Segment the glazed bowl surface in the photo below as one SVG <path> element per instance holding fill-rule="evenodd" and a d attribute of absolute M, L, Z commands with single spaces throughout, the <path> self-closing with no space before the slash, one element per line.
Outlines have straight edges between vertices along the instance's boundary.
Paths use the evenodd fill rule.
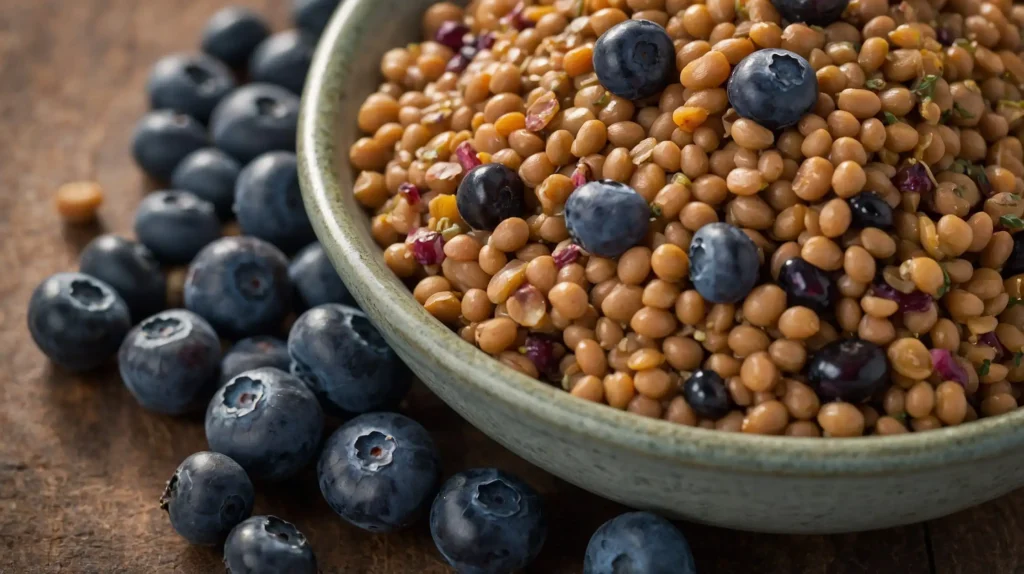
<path fill-rule="evenodd" d="M 299 129 L 300 175 L 306 206 L 318 235 L 352 293 L 405 362 L 441 398 L 475 426 L 528 461 L 595 494 L 638 508 L 655 510 L 669 516 L 736 529 L 784 533 L 826 533 L 871 530 L 935 518 L 993 499 L 1024 485 L 1024 410 L 960 426 L 899 436 L 829 439 L 754 436 L 699 429 L 642 417 L 572 397 L 560 389 L 521 374 L 484 354 L 429 315 L 385 265 L 381 251 L 369 233 L 369 218 L 351 195 L 354 173 L 347 160 L 349 146 L 360 136 L 356 123 L 358 108 L 380 83 L 379 61 L 386 50 L 420 40 L 420 17 L 433 0 L 345 0 L 322 37 L 305 87 Z"/>

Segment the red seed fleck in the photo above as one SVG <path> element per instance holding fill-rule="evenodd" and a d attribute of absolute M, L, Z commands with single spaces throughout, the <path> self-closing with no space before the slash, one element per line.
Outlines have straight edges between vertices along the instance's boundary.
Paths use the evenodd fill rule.
<path fill-rule="evenodd" d="M 468 140 L 456 147 L 455 154 L 464 171 L 468 173 L 468 172 L 482 163 L 478 157 L 477 153 L 472 144 Z"/>
<path fill-rule="evenodd" d="M 405 196 L 407 202 L 411 205 L 417 204 L 421 198 L 421 193 L 419 189 L 416 185 L 409 183 L 401 183 L 398 189 L 398 193 Z"/>
<path fill-rule="evenodd" d="M 581 251 L 577 245 L 573 244 L 569 244 L 564 248 L 554 253 L 552 256 L 558 268 L 562 268 L 575 262 L 579 258 Z"/>
<path fill-rule="evenodd" d="M 445 258 L 443 250 L 444 240 L 440 233 L 424 228 L 418 228 L 407 236 L 406 243 L 410 247 L 414 257 L 421 265 L 434 265 L 442 263 Z"/>

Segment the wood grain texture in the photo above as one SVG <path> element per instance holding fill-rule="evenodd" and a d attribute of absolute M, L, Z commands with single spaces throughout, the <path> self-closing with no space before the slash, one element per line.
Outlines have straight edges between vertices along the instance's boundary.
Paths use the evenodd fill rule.
<path fill-rule="evenodd" d="M 174 534 L 157 502 L 165 482 L 182 458 L 206 447 L 201 420 L 164 417 L 143 412 L 125 391 L 113 366 L 81 378 L 54 370 L 33 345 L 25 328 L 25 305 L 34 286 L 52 272 L 74 268 L 77 252 L 100 231 L 130 232 L 133 209 L 148 185 L 129 160 L 131 129 L 145 107 L 143 87 L 150 64 L 164 53 L 193 50 L 203 21 L 227 0 L 3 0 L 0 9 L 0 126 L 3 137 L 0 178 L 0 572 L 204 573 L 221 571 L 218 550 L 190 547 Z M 693 546 L 701 573 L 824 574 L 886 573 L 921 574 L 933 573 L 924 526 L 855 535 L 823 537 L 787 537 L 741 533 L 681 524 Z M 446 475 L 469 466 L 497 466 L 522 475 L 545 495 L 552 522 L 548 544 L 531 573 L 567 574 L 580 572 L 584 545 L 596 526 L 624 509 L 592 496 L 530 466 L 467 425 L 424 389 L 417 387 L 403 408 L 429 428 L 444 451 Z M 274 513 L 297 524 L 310 538 L 326 574 L 440 574 L 448 571 L 435 551 L 424 522 L 408 532 L 374 537 L 341 523 L 322 500 L 311 470 L 281 485 L 257 485 L 257 513 Z M 1024 492 L 929 525 L 936 574 L 1019 573 L 1024 556 Z M 62 227 L 50 204 L 57 185 L 75 179 L 96 179 L 108 191 L 99 224 L 82 228 Z M 286 24 L 288 0 L 245 0 L 280 27 Z"/>

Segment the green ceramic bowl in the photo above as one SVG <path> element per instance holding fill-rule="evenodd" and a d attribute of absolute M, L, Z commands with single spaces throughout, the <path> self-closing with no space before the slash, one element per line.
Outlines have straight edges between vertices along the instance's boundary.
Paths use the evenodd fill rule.
<path fill-rule="evenodd" d="M 381 252 L 370 236 L 368 219 L 351 194 L 354 174 L 346 159 L 348 148 L 359 136 L 355 121 L 360 104 L 380 83 L 379 62 L 385 50 L 419 40 L 421 16 L 431 0 L 346 0 L 324 34 L 310 72 L 302 108 L 298 146 L 304 199 L 319 237 L 351 291 L 400 356 L 431 389 L 470 422 L 525 459 L 582 488 L 633 507 L 656 510 L 675 517 L 737 529 L 787 533 L 824 533 L 869 530 L 935 518 L 1000 496 L 1024 484 L 1024 411 L 927 433 L 852 439 L 807 439 L 754 436 L 704 430 L 641 417 L 574 398 L 562 390 L 517 373 L 474 348 L 429 315 L 384 264 Z"/>

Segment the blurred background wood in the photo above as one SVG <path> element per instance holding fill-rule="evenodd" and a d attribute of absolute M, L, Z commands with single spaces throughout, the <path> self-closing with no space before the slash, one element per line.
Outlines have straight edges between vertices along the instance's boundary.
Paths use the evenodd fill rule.
<path fill-rule="evenodd" d="M 113 366 L 84 378 L 53 370 L 34 346 L 25 327 L 25 305 L 35 284 L 54 271 L 74 269 L 78 252 L 91 238 L 104 231 L 130 233 L 134 208 L 147 186 L 128 154 L 133 124 L 146 108 L 143 88 L 150 65 L 164 53 L 195 50 L 202 25 L 227 0 L 0 0 L 0 281 L 0 573 L 69 572 L 81 573 L 162 572 L 204 573 L 221 571 L 218 550 L 190 547 L 175 535 L 157 503 L 165 482 L 182 458 L 206 447 L 201 420 L 169 418 L 142 412 L 124 389 Z M 917 574 L 1016 574 L 1024 571 L 1024 491 L 932 523 L 858 535 L 794 537 L 740 533 L 688 524 L 680 525 L 691 542 L 701 573 L 818 574 L 888 573 Z M 546 495 L 552 530 L 541 558 L 528 572 L 548 574 L 579 573 L 586 541 L 599 524 L 623 510 L 535 469 L 472 429 L 421 387 L 407 401 L 406 411 L 433 431 L 444 453 L 447 474 L 474 465 L 497 466 L 520 474 Z M 433 547 L 424 521 L 407 533 L 374 537 L 343 524 L 321 499 L 312 470 L 282 485 L 258 485 L 257 513 L 273 513 L 296 523 L 311 539 L 324 573 L 381 574 L 440 574 L 448 571 Z M 95 178 L 108 193 L 99 224 L 82 228 L 62 227 L 52 207 L 52 195 L 61 182 Z M 242 0 L 280 28 L 287 26 L 288 0 Z"/>

